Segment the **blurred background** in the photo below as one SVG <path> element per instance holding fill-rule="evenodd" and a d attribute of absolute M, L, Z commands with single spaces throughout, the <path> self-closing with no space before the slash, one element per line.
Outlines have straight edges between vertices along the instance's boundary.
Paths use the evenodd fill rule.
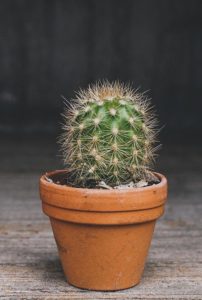
<path fill-rule="evenodd" d="M 100 79 L 119 80 L 132 83 L 135 88 L 140 87 L 141 91 L 149 90 L 148 95 L 152 98 L 160 120 L 160 127 L 165 125 L 160 137 L 163 144 L 172 143 L 199 143 L 201 139 L 202 127 L 201 115 L 202 103 L 202 1 L 198 0 L 126 0 L 122 1 L 112 0 L 104 0 L 100 1 L 92 0 L 37 0 L 33 1 L 21 0 L 0 0 L 0 131 L 1 135 L 29 136 L 34 135 L 57 135 L 60 131 L 61 113 L 63 109 L 63 102 L 61 95 L 70 98 L 74 97 L 74 91 L 80 87 L 84 88 L 90 83 Z"/>

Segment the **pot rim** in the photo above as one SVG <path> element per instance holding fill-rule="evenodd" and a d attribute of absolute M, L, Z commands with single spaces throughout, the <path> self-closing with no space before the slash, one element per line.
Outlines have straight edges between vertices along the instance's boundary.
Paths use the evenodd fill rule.
<path fill-rule="evenodd" d="M 41 182 L 45 183 L 48 187 L 48 185 L 51 186 L 53 185 L 57 187 L 57 189 L 66 190 L 80 190 L 81 192 L 90 191 L 94 191 L 105 194 L 110 194 L 114 192 L 117 194 L 117 190 L 119 192 L 125 191 L 123 192 L 134 191 L 141 191 L 152 189 L 153 186 L 157 186 L 160 187 L 167 183 L 167 180 L 165 176 L 157 172 L 151 172 L 156 175 L 160 181 L 159 183 L 152 185 L 138 188 L 120 189 L 108 189 L 90 188 L 86 188 L 74 187 L 67 185 L 58 184 L 53 182 L 49 182 L 46 178 L 53 175 L 65 173 L 69 173 L 67 169 L 60 169 L 62 170 L 58 170 L 47 172 L 43 175 L 41 176 L 40 181 Z"/>
<path fill-rule="evenodd" d="M 56 174 L 60 174 L 68 172 L 67 170 L 55 170 L 57 171 L 48 172 L 41 176 L 40 181 L 40 192 L 42 201 L 50 205 L 67 209 L 83 211 L 120 211 L 143 210 L 161 206 L 164 205 L 167 195 L 167 180 L 165 176 L 159 173 L 153 172 L 160 179 L 160 183 L 145 187 L 119 190 L 114 189 L 112 190 L 95 189 L 81 188 L 77 188 L 64 185 L 60 185 L 49 181 L 45 178 Z"/>

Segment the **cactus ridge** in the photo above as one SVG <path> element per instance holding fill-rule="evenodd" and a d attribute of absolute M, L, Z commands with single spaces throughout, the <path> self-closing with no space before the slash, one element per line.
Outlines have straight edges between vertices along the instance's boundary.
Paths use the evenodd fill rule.
<path fill-rule="evenodd" d="M 65 165 L 75 171 L 74 184 L 81 186 L 85 186 L 87 180 L 92 179 L 98 181 L 104 180 L 108 184 L 112 186 L 125 183 L 132 180 L 136 181 L 145 178 L 150 167 L 154 160 L 156 148 L 154 144 L 157 132 L 155 115 L 151 112 L 151 106 L 148 98 L 143 94 L 133 90 L 130 86 L 117 82 L 110 83 L 106 81 L 89 86 L 87 90 L 80 91 L 71 107 L 68 107 L 64 113 L 64 119 L 63 134 L 61 138 L 63 156 Z"/>

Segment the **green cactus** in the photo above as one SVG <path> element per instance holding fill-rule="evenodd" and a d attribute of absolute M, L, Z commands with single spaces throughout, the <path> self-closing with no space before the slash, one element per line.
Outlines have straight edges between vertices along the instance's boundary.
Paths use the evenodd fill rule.
<path fill-rule="evenodd" d="M 67 104 L 67 109 L 64 114 L 65 123 L 63 128 L 64 132 L 61 139 L 64 161 L 65 165 L 74 172 L 73 183 L 77 186 L 86 186 L 88 181 L 92 179 L 97 182 L 102 181 L 113 187 L 113 186 L 126 183 L 132 180 L 135 181 L 147 178 L 148 171 L 154 159 L 156 148 L 153 147 L 157 131 L 156 128 L 156 121 L 151 111 L 151 107 L 147 98 L 142 94 L 128 86 L 118 82 L 110 83 L 107 81 L 90 86 L 87 90 L 79 92 L 75 101 L 71 104 Z"/>

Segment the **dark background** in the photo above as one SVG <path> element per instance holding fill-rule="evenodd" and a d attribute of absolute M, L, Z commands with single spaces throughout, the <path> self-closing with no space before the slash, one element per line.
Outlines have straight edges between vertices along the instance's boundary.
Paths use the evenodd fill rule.
<path fill-rule="evenodd" d="M 166 125 L 161 134 L 161 138 L 164 143 L 171 142 L 199 143 L 202 131 L 202 0 L 124 0 L 120 1 L 114 0 L 37 0 L 33 1 L 25 0 L 0 0 L 0 132 L 6 134 L 57 134 L 59 130 L 60 114 L 63 108 L 61 94 L 68 98 L 73 97 L 75 90 L 99 79 L 120 80 L 125 82 L 129 81 L 133 83 L 134 87 L 140 87 L 142 91 L 149 90 L 148 95 L 152 97 L 160 119 L 160 126 Z"/>

